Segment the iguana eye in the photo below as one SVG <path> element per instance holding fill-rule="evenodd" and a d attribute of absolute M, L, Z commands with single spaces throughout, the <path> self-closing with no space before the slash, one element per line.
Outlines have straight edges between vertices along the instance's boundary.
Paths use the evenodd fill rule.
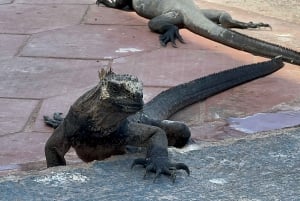
<path fill-rule="evenodd" d="M 119 91 L 119 86 L 115 85 L 111 85 L 110 88 L 110 92 L 115 93 L 119 93 L 120 89 Z"/>

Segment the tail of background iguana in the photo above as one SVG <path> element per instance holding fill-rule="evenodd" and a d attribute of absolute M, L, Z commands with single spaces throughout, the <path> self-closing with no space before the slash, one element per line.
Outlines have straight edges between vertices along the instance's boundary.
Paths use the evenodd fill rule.
<path fill-rule="evenodd" d="M 248 65 L 242 66 L 200 78 L 171 88 L 163 92 L 158 95 L 145 105 L 143 110 L 144 114 L 154 119 L 166 119 L 176 112 L 185 107 L 194 103 L 205 99 L 228 89 L 232 88 L 236 86 L 267 75 L 272 73 L 276 71 L 284 66 L 281 56 L 279 56 L 269 61 Z"/>
<path fill-rule="evenodd" d="M 294 64 L 300 65 L 300 52 L 298 52 L 294 50 L 274 44 L 258 39 L 247 36 L 232 30 L 228 30 L 226 29 L 222 34 L 222 38 L 220 42 L 234 48 L 249 52 L 255 55 L 262 56 L 270 58 L 274 57 L 277 55 L 282 55 L 282 59 L 287 62 Z"/>
<path fill-rule="evenodd" d="M 186 17 L 185 24 L 188 29 L 193 32 L 202 36 L 231 47 L 237 49 L 245 51 L 251 53 L 255 55 L 271 58 L 281 55 L 283 60 L 290 63 L 300 65 L 300 52 L 261 40 L 239 33 L 230 29 L 226 29 L 214 23 L 207 19 L 201 14 L 197 11 L 193 12 L 187 13 L 188 17 Z"/>

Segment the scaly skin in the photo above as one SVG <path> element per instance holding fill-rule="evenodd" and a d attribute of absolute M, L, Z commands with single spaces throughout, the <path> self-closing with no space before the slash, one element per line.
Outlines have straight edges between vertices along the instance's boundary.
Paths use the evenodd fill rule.
<path fill-rule="evenodd" d="M 156 172 L 154 180 L 161 174 L 169 175 L 174 182 L 176 175 L 176 169 L 184 169 L 189 174 L 190 172 L 188 166 L 183 163 L 173 163 L 168 160 L 168 146 L 183 147 L 188 141 L 190 137 L 190 129 L 182 122 L 165 120 L 179 110 L 189 105 L 202 100 L 233 87 L 252 80 L 269 74 L 281 68 L 283 64 L 280 56 L 272 60 L 261 63 L 244 66 L 214 74 L 185 83 L 171 88 L 159 94 L 151 101 L 143 106 L 142 84 L 135 76 L 129 75 L 117 75 L 110 71 L 106 72 L 102 71 L 99 84 L 81 96 L 71 107 L 66 117 L 63 120 L 57 112 L 52 119 L 45 116 L 45 123 L 53 127 L 57 127 L 47 142 L 45 148 L 45 153 L 48 167 L 63 165 L 67 165 L 64 156 L 71 146 L 75 149 L 77 154 L 83 161 L 88 162 L 95 160 L 101 160 L 116 154 L 121 154 L 125 152 L 125 146 L 129 145 L 133 146 L 146 147 L 147 149 L 146 157 L 137 159 L 134 161 L 133 165 L 143 165 L 146 169 L 146 174 L 149 172 Z"/>
<path fill-rule="evenodd" d="M 294 64 L 300 65 L 300 53 L 291 49 L 250 37 L 231 30 L 229 28 L 238 28 L 242 29 L 266 27 L 270 27 L 270 24 L 248 22 L 248 23 L 235 20 L 226 12 L 217 10 L 201 9 L 195 4 L 193 0 L 97 0 L 97 4 L 102 3 L 108 7 L 121 9 L 128 6 L 134 10 L 137 14 L 150 20 L 148 25 L 151 30 L 160 34 L 160 43 L 165 47 L 170 41 L 175 48 L 176 46 L 175 42 L 177 38 L 180 42 L 184 42 L 178 30 L 180 28 L 186 28 L 197 34 L 212 40 L 237 49 L 249 52 L 253 54 L 270 58 L 282 55 L 284 61 Z"/>

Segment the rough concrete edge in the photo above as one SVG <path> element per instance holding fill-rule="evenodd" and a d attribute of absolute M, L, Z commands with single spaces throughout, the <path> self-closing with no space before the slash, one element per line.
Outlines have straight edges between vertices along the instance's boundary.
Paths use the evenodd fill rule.
<path fill-rule="evenodd" d="M 229 146 L 240 141 L 251 141 L 253 140 L 267 138 L 282 135 L 287 135 L 293 131 L 294 131 L 300 128 L 300 124 L 296 126 L 283 128 L 284 129 L 279 129 L 268 131 L 259 132 L 252 134 L 248 134 L 246 135 L 241 137 L 229 138 L 219 141 L 197 141 L 197 143 L 190 144 L 181 149 L 170 147 L 169 150 L 174 152 L 181 153 L 185 153 L 190 151 L 199 150 L 209 147 L 222 146 Z"/>
<path fill-rule="evenodd" d="M 105 160 L 101 161 L 96 161 L 89 163 L 82 163 L 70 164 L 70 165 L 51 168 L 40 170 L 32 170 L 27 172 L 23 172 L 11 173 L 10 175 L 6 175 L 2 177 L 0 175 L 0 183 L 7 181 L 18 181 L 30 177 L 40 176 L 54 173 L 55 172 L 61 172 L 79 169 L 86 169 L 93 168 L 96 163 L 109 163 L 115 161 L 119 161 L 131 159 L 142 153 L 136 153 L 130 154 L 113 156 Z M 215 142 L 201 142 L 198 144 L 191 144 L 181 149 L 170 147 L 169 150 L 170 153 L 181 154 L 192 151 L 198 151 L 208 147 L 225 146 L 229 146 L 235 143 L 242 141 L 250 141 L 258 139 L 270 138 L 275 136 L 284 135 L 288 135 L 294 131 L 300 128 L 300 124 L 298 126 L 287 128 L 270 131 L 261 132 L 249 135 L 243 137 L 226 139 L 221 141 Z"/>

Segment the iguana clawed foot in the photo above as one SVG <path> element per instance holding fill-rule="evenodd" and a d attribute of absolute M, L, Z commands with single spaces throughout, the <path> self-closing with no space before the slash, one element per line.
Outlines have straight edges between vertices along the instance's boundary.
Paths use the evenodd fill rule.
<path fill-rule="evenodd" d="M 53 116 L 53 118 L 51 118 L 48 116 L 44 116 L 43 119 L 44 117 L 44 122 L 49 126 L 55 128 L 56 128 L 62 123 L 63 119 L 62 114 L 64 113 L 54 113 Z"/>
<path fill-rule="evenodd" d="M 161 45 L 165 47 L 167 44 L 167 43 L 171 42 L 172 46 L 176 48 L 177 47 L 176 43 L 176 39 L 178 39 L 181 43 L 185 43 L 181 35 L 180 35 L 178 27 L 174 25 L 169 25 L 166 30 L 165 33 L 161 34 L 159 38 L 160 42 Z"/>
<path fill-rule="evenodd" d="M 245 28 L 257 28 L 266 27 L 271 29 L 272 31 L 272 27 L 268 24 L 264 23 L 257 23 L 249 22 L 248 24 L 247 22 L 247 27 Z"/>
<path fill-rule="evenodd" d="M 176 176 L 176 170 L 180 170 L 181 169 L 186 171 L 188 175 L 190 175 L 190 171 L 188 167 L 188 166 L 183 163 L 171 163 L 168 161 L 168 157 L 154 157 L 150 158 L 145 158 L 147 159 L 141 158 L 135 159 L 131 167 L 132 168 L 136 165 L 141 165 L 146 169 L 144 177 L 145 178 L 149 172 L 154 172 L 155 174 L 155 176 L 153 182 L 155 182 L 158 177 L 162 174 L 164 174 L 171 177 L 173 183 L 175 182 Z"/>

